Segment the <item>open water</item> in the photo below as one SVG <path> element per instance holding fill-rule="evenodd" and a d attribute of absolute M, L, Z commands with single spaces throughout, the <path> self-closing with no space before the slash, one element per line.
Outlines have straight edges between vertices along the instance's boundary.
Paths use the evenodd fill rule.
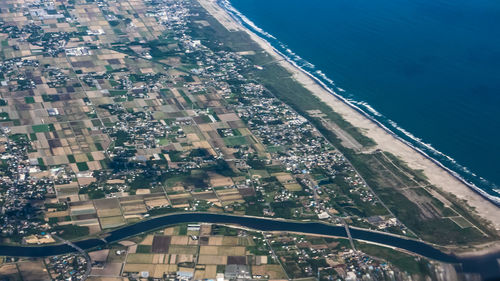
<path fill-rule="evenodd" d="M 252 0 L 220 0 L 229 9 L 234 6 L 233 15 L 248 27 L 270 42 L 274 47 L 324 83 L 400 136 L 490 195 L 500 197 L 500 166 L 498 162 L 500 158 L 500 1 L 491 0 Z"/>

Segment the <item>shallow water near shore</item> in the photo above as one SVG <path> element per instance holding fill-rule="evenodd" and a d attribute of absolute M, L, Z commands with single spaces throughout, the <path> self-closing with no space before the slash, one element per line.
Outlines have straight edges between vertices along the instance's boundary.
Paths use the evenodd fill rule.
<path fill-rule="evenodd" d="M 500 104 L 500 36 L 500 2 L 486 0 L 472 1 L 424 0 L 380 1 L 316 0 L 230 0 L 231 4 L 240 12 L 268 34 L 259 33 L 275 47 L 337 92 L 347 98 L 403 138 L 490 194 L 496 196 L 500 194 L 494 191 L 500 182 L 500 166 L 495 163 L 500 157 L 500 116 L 497 112 Z"/>

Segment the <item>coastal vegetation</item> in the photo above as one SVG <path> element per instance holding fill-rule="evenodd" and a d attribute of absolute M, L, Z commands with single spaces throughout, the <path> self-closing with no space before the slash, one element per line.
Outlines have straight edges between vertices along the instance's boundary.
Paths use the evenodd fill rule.
<path fill-rule="evenodd" d="M 211 25 L 202 27 L 195 25 L 191 26 L 192 36 L 201 40 L 210 47 L 238 52 L 253 52 L 246 56 L 254 65 L 263 66 L 258 68 L 247 69 L 245 74 L 247 78 L 263 84 L 272 94 L 292 107 L 295 111 L 308 119 L 351 163 L 391 212 L 417 236 L 427 241 L 442 245 L 450 245 L 487 242 L 498 238 L 496 232 L 487 224 L 474 215 L 474 211 L 463 202 L 456 200 L 453 196 L 430 185 L 423 172 L 411 169 L 401 160 L 389 153 L 376 151 L 369 153 L 364 153 L 344 146 L 338 136 L 331 130 L 318 118 L 310 114 L 311 110 L 320 111 L 323 118 L 333 122 L 358 142 L 365 150 L 376 146 L 375 142 L 345 120 L 329 106 L 321 101 L 300 83 L 276 60 L 263 50 L 243 31 L 229 31 L 213 18 L 200 8 L 200 19 L 208 21 Z"/>

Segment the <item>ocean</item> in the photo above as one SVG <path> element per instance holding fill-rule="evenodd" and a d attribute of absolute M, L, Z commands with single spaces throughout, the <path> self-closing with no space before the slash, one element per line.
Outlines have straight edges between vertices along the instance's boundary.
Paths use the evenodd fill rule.
<path fill-rule="evenodd" d="M 491 196 L 500 197 L 500 67 L 500 2 L 495 0 L 375 0 L 371 1 L 351 0 L 219 0 L 227 9 L 232 10 L 233 16 L 271 43 L 274 47 L 324 83 L 330 88 L 347 99 L 394 132 Z"/>

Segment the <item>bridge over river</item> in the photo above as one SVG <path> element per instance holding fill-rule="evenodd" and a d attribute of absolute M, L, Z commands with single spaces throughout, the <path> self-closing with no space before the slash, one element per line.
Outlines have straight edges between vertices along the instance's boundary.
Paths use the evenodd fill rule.
<path fill-rule="evenodd" d="M 105 239 L 90 239 L 74 242 L 77 247 L 87 250 L 104 246 L 108 243 L 112 243 L 146 232 L 171 225 L 183 223 L 210 223 L 238 225 L 244 227 L 261 231 L 283 231 L 348 238 L 348 234 L 344 225 L 333 225 L 316 222 L 303 222 L 275 219 L 220 214 L 198 213 L 181 213 L 156 217 L 111 231 Z M 430 244 L 417 240 L 410 239 L 386 233 L 350 227 L 349 230 L 351 238 L 405 250 L 433 260 L 460 265 L 464 272 L 479 273 L 486 279 L 500 278 L 500 252 L 474 257 L 460 257 L 442 252 Z M 22 246 L 0 245 L 0 255 L 7 256 L 40 257 L 63 254 L 76 251 L 74 247 L 67 244 L 59 245 L 35 246 Z"/>

